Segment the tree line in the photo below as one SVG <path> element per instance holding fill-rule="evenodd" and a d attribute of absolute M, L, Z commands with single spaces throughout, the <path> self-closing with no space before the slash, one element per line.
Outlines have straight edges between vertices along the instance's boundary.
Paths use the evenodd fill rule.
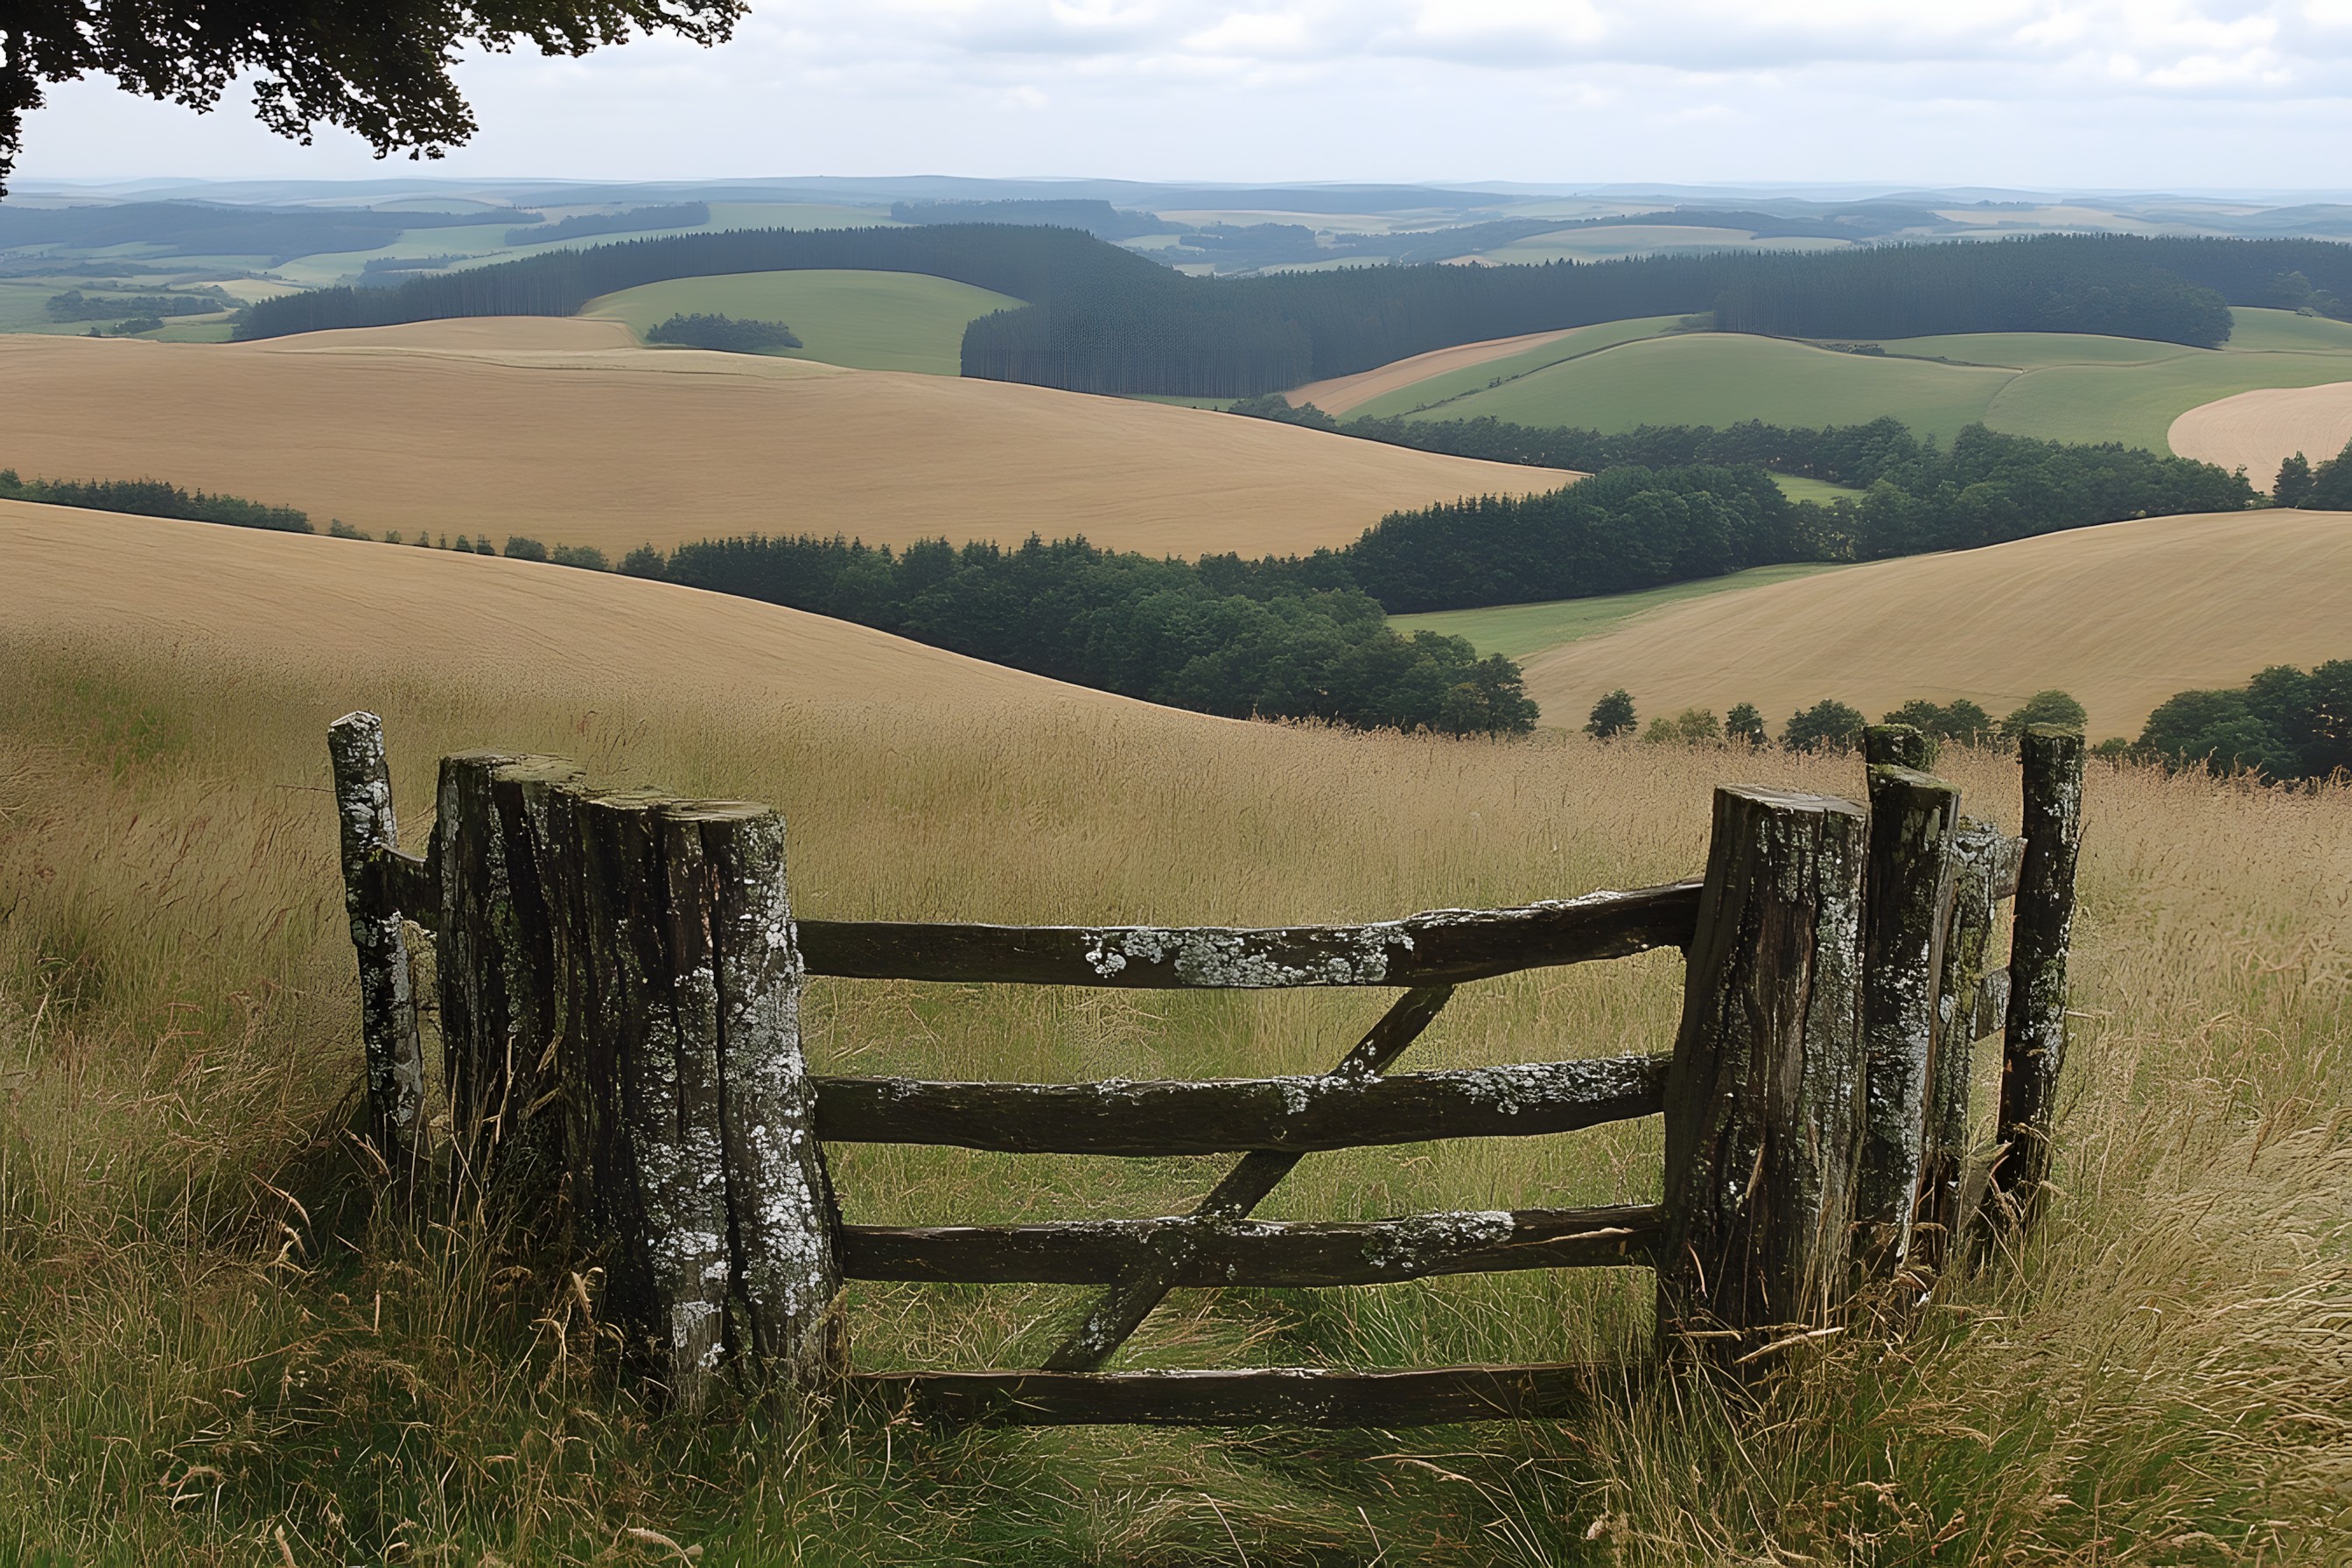
<path fill-rule="evenodd" d="M 1881 722 L 1913 726 L 1934 745 L 1948 741 L 1964 744 L 2013 746 L 2032 726 L 2052 724 L 2080 731 L 2088 720 L 2085 709 L 2070 693 L 2053 688 L 2037 693 L 1997 722 L 1980 704 L 1963 697 L 1943 704 L 1926 699 L 1912 699 L 1884 716 Z M 1751 702 L 1735 703 L 1720 721 L 1709 708 L 1686 708 L 1672 715 L 1656 715 L 1642 729 L 1633 695 L 1622 687 L 1603 695 L 1592 706 L 1583 730 L 1596 740 L 1610 741 L 1637 733 L 1647 743 L 1769 745 L 1771 740 L 1762 711 Z M 1861 749 L 1868 721 L 1861 710 L 1836 699 L 1826 699 L 1793 713 L 1781 729 L 1780 744 L 1788 751 L 1809 752 Z"/>
<path fill-rule="evenodd" d="M 1458 455 L 1595 471 L 1592 479 L 1526 498 L 1488 496 L 1389 515 L 1349 552 L 1353 580 L 1394 612 L 1461 608 L 1622 592 L 1780 563 L 1863 561 L 1980 545 L 2140 517 L 2242 510 L 2256 500 L 2244 477 L 2202 463 L 2121 446 L 2048 442 L 1967 426 L 1948 448 L 1888 417 L 1865 426 L 1806 430 L 1748 423 L 1727 428 L 1649 426 L 1622 435 L 1473 422 L 1353 421 L 1344 431 Z M 1763 472 L 1764 468 L 1857 487 L 1855 499 L 1790 501 Z"/>
<path fill-rule="evenodd" d="M 1316 587 L 1312 564 L 1183 562 L 1102 550 L 1081 539 L 1030 540 L 1017 547 L 927 540 L 899 552 L 840 538 L 750 536 L 682 543 L 665 555 L 646 546 L 623 560 L 622 571 L 842 618 L 998 664 L 1162 704 L 1236 718 L 1318 719 L 1370 728 L 1427 729 L 1453 734 L 1526 732 L 1538 717 L 1513 661 L 1478 655 L 1465 639 L 1424 632 L 1402 637 L 1387 625 L 1381 606 L 1335 573 Z"/>
<path fill-rule="evenodd" d="M 1710 313 L 1725 328 L 1822 337 L 1871 338 L 1990 330 L 2095 331 L 2211 346 L 2228 337 L 2231 305 L 2274 304 L 2284 279 L 2327 297 L 2352 295 L 2352 248 L 2314 240 L 2054 235 L 1983 243 L 1891 245 L 1822 253 L 1727 252 L 1505 267 L 1370 266 L 1234 278 L 1191 278 L 1075 229 L 983 223 L 817 231 L 751 230 L 638 239 L 412 279 L 392 289 L 327 289 L 257 303 L 237 330 L 243 338 L 471 315 L 571 315 L 597 295 L 671 278 L 813 268 L 924 272 L 990 289 L 1025 302 L 971 321 L 962 341 L 962 374 L 1099 393 L 1247 397 L 1461 343 L 1634 317 Z"/>
<path fill-rule="evenodd" d="M 2300 450 L 2284 460 L 2274 480 L 2271 494 L 2275 504 L 2286 508 L 2326 510 L 2352 510 L 2352 441 L 2336 455 L 2315 467 Z"/>
<path fill-rule="evenodd" d="M 288 532 L 314 533 L 307 513 L 296 508 L 258 503 L 233 496 L 186 489 L 157 479 L 61 480 L 21 478 L 14 468 L 0 468 L 0 499 Z"/>
<path fill-rule="evenodd" d="M 2176 694 L 2153 710 L 2137 742 L 2126 746 L 2103 742 L 2106 752 L 2160 762 L 2176 770 L 2201 766 L 2220 775 L 2252 770 L 2273 781 L 2325 780 L 2352 772 L 2352 659 L 2336 659 L 2305 670 L 2285 664 L 2263 669 L 2240 689 L 2194 689 Z"/>

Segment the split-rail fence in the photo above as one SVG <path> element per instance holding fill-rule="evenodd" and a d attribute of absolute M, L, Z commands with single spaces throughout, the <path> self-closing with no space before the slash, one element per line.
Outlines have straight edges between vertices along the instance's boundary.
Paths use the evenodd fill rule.
<path fill-rule="evenodd" d="M 1925 773 L 1927 742 L 1900 725 L 1869 732 L 1867 804 L 1748 786 L 1718 789 L 1704 879 L 1507 909 L 1434 911 L 1369 925 L 1280 928 L 1037 927 L 794 920 L 787 893 L 782 819 L 766 806 L 593 789 L 563 760 L 476 752 L 444 758 L 425 853 L 401 851 L 379 721 L 356 712 L 331 727 L 374 1148 L 411 1186 L 436 1168 L 520 1201 L 562 1202 L 607 1268 L 607 1306 L 676 1403 L 692 1408 L 726 1375 L 793 1404 L 848 1396 L 939 1417 L 1044 1423 L 1406 1425 L 1568 1413 L 1627 1369 L 1558 1363 L 1383 1370 L 1102 1371 L 1169 1290 L 1197 1286 L 1336 1287 L 1482 1271 L 1633 1265 L 1656 1272 L 1660 1353 L 1750 1372 L 1831 1326 L 1874 1281 L 1918 1288 L 1949 1260 L 2032 1222 L 2047 1172 L 2063 1026 L 2084 752 L 2079 735 L 2039 729 L 2022 739 L 2023 837 L 1960 816 L 1958 789 Z M 1324 1076 L 1202 1082 L 946 1082 L 810 1074 L 797 1007 L 805 976 L 1139 988 L 1352 986 L 1403 993 Z M 1657 1204 L 1428 1215 L 1358 1223 L 1265 1223 L 1250 1212 L 1310 1152 L 1439 1139 L 1542 1135 L 1664 1113 L 1663 1197 Z M 842 1224 L 823 1149 L 856 1141 L 1133 1157 L 1232 1152 L 1240 1158 L 1188 1215 L 1100 1222 L 923 1227 Z M 1460 985 L 1529 968 L 1612 959 L 1666 947 L 1686 952 L 1685 1004 L 1671 1053 L 1421 1072 L 1389 1071 Z M 843 1279 L 1092 1284 L 1093 1307 L 1041 1369 L 979 1372 L 848 1372 Z M 433 931 L 451 1149 L 427 1149 L 426 1084 L 404 921 Z M 1971 1174 L 1969 1084 L 1977 1042 L 2003 1035 L 1996 1146 Z M 1997 962 L 2000 904 L 2015 899 L 2006 966 Z"/>

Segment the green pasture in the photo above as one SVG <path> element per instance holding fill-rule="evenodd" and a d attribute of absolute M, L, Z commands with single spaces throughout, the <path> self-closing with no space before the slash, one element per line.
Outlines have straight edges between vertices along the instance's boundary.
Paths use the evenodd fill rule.
<path fill-rule="evenodd" d="M 1690 599 L 1773 584 L 1838 568 L 1836 563 L 1798 563 L 1760 567 L 1739 573 L 1627 594 L 1491 607 L 1390 616 L 1389 625 L 1403 635 L 1424 630 L 1467 638 L 1481 655 L 1499 654 L 1517 660 L 1612 628 L 1638 614 Z M 1819 481 L 1784 480 L 1782 484 L 1815 484 Z"/>
<path fill-rule="evenodd" d="M 808 269 L 679 279 L 643 286 L 592 300 L 584 313 L 623 321 L 640 334 L 676 313 L 700 313 L 785 322 L 806 346 L 784 355 L 863 369 L 958 375 L 962 331 L 973 318 L 1023 303 L 1009 296 L 926 274 L 850 270 Z"/>
<path fill-rule="evenodd" d="M 1795 341 L 1726 333 L 1657 334 L 1663 318 L 1590 327 L 1587 352 L 1546 361 L 1570 340 L 1507 360 L 1433 377 L 1379 398 L 1359 413 L 1465 419 L 1485 416 L 1522 424 L 1624 430 L 1643 424 L 1726 425 L 1750 418 L 1793 426 L 1861 423 L 1891 415 L 1923 434 L 1947 440 L 1973 421 L 2004 432 L 2073 442 L 2118 442 L 2165 452 L 2171 421 L 2194 406 L 2246 391 L 2352 380 L 2352 324 L 2265 310 L 2240 310 L 2231 343 L 2218 350 L 2095 335 L 1992 332 L 1887 340 L 1884 355 L 1849 353 Z"/>
<path fill-rule="evenodd" d="M 1432 408 L 1568 361 L 1673 331 L 1684 317 L 1661 316 L 1612 321 L 1575 329 L 1549 342 L 1510 356 L 1442 373 L 1351 409 L 1348 417 L 1396 416 Z"/>
<path fill-rule="evenodd" d="M 1533 426 L 1566 426 L 1622 432 L 1644 425 L 1729 425 L 1752 418 L 1793 426 L 1860 424 L 1891 414 L 1922 432 L 1948 440 L 1962 427 L 1983 418 L 1994 396 L 2016 372 L 1836 352 L 1800 342 L 1749 335 L 1709 332 L 1643 340 L 1539 370 L 1497 387 L 1461 397 L 1424 416 L 1469 419 L 1483 416 Z"/>
<path fill-rule="evenodd" d="M 1847 242 L 1835 238 L 1783 237 L 1759 239 L 1748 229 L 1656 225 L 1626 225 L 1563 230 L 1528 237 L 1477 254 L 1496 264 L 1539 264 L 1558 260 L 1591 261 L 1635 256 L 1704 252 L 1733 249 L 1813 251 L 1845 248 Z"/>

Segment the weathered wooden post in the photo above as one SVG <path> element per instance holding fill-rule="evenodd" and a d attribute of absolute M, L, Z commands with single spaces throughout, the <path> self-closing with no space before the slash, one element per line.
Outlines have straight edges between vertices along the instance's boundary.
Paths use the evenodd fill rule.
<path fill-rule="evenodd" d="M 1883 723 L 1864 728 L 1864 759 L 1867 766 L 1891 765 L 1926 772 L 1935 761 L 1935 742 L 1916 726 L 1899 723 Z"/>
<path fill-rule="evenodd" d="M 2024 845 L 2014 914 L 1998 1135 L 2002 1149 L 1992 1170 L 1984 1205 L 1984 1217 L 1993 1233 L 2030 1227 L 2038 1214 L 2052 1160 L 2051 1142 L 2064 1054 L 2068 957 L 2081 831 L 2084 746 L 2081 733 L 2037 724 L 2021 740 Z"/>
<path fill-rule="evenodd" d="M 697 1408 L 723 1365 L 793 1399 L 820 1393 L 838 1363 L 836 1208 L 814 1127 L 814 1097 L 799 1040 L 798 998 L 803 976 L 788 906 L 782 820 L 766 807 L 735 803 L 686 803 L 646 793 L 601 794 L 558 784 L 549 793 L 545 854 L 577 869 L 545 879 L 552 899 L 572 904 L 555 919 L 563 976 L 555 1052 L 571 1135 L 570 1161 L 587 1219 L 609 1241 L 609 1298 L 618 1316 L 653 1342 L 677 1405 Z"/>
<path fill-rule="evenodd" d="M 329 738 L 351 937 L 358 956 L 365 1071 L 372 1144 L 398 1181 L 412 1187 L 428 1153 L 423 1111 L 425 1088 L 421 1048 L 406 943 L 384 863 L 399 843 L 380 717 L 360 710 L 345 715 L 330 725 Z"/>
<path fill-rule="evenodd" d="M 1866 826 L 1863 809 L 1847 801 L 1750 786 L 1717 791 L 1709 859 L 1687 968 L 1685 1006 L 1665 1094 L 1665 1222 L 1658 1256 L 1660 1348 L 1695 1342 L 1728 1363 L 1761 1331 L 1823 1323 L 1846 1289 L 1854 1168 L 1862 1108 L 1861 924 Z"/>
<path fill-rule="evenodd" d="M 439 779 L 436 850 L 441 894 L 437 963 L 446 1087 L 458 1164 L 488 1191 L 551 1184 L 560 1173 L 563 1152 L 560 1119 L 551 1114 L 555 1013 L 554 930 L 531 821 L 551 786 L 578 782 L 580 770 L 562 759 L 476 752 L 444 757 Z"/>
<path fill-rule="evenodd" d="M 1963 1189 L 1969 1144 L 1975 1042 L 1997 1027 L 2007 998 L 2007 970 L 1988 967 L 2004 890 L 2014 882 L 2016 843 L 1992 824 L 1963 816 L 1952 838 L 1952 898 L 1945 931 L 1931 1057 L 1927 1121 L 1913 1253 L 1921 1269 L 1933 1273 L 1955 1255 L 1967 1217 Z"/>
<path fill-rule="evenodd" d="M 1908 1260 L 1922 1166 L 1946 908 L 1951 894 L 1950 848 L 1960 799 L 1957 787 L 1908 767 L 1878 764 L 1868 771 L 1871 814 L 1865 890 L 1863 1026 L 1865 1062 L 1864 1121 L 1855 1197 L 1857 1261 L 1868 1275 L 1889 1278 Z"/>

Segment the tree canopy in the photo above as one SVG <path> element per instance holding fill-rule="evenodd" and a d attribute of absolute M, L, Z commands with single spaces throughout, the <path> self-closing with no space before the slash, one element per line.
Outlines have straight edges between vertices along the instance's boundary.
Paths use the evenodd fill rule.
<path fill-rule="evenodd" d="M 348 130 L 366 141 L 379 158 L 404 150 L 413 157 L 438 158 L 477 129 L 473 113 L 449 74 L 450 65 L 467 45 L 502 54 L 525 41 L 548 55 L 576 56 L 625 41 L 634 31 L 669 32 L 705 46 L 726 40 L 748 6 L 742 0 L 46 0 L 0 9 L 0 195 L 4 195 L 21 145 L 24 117 L 43 103 L 43 87 L 95 74 L 110 77 L 126 90 L 207 112 L 241 75 L 253 78 L 257 116 L 274 132 L 307 145 L 320 124 Z"/>

